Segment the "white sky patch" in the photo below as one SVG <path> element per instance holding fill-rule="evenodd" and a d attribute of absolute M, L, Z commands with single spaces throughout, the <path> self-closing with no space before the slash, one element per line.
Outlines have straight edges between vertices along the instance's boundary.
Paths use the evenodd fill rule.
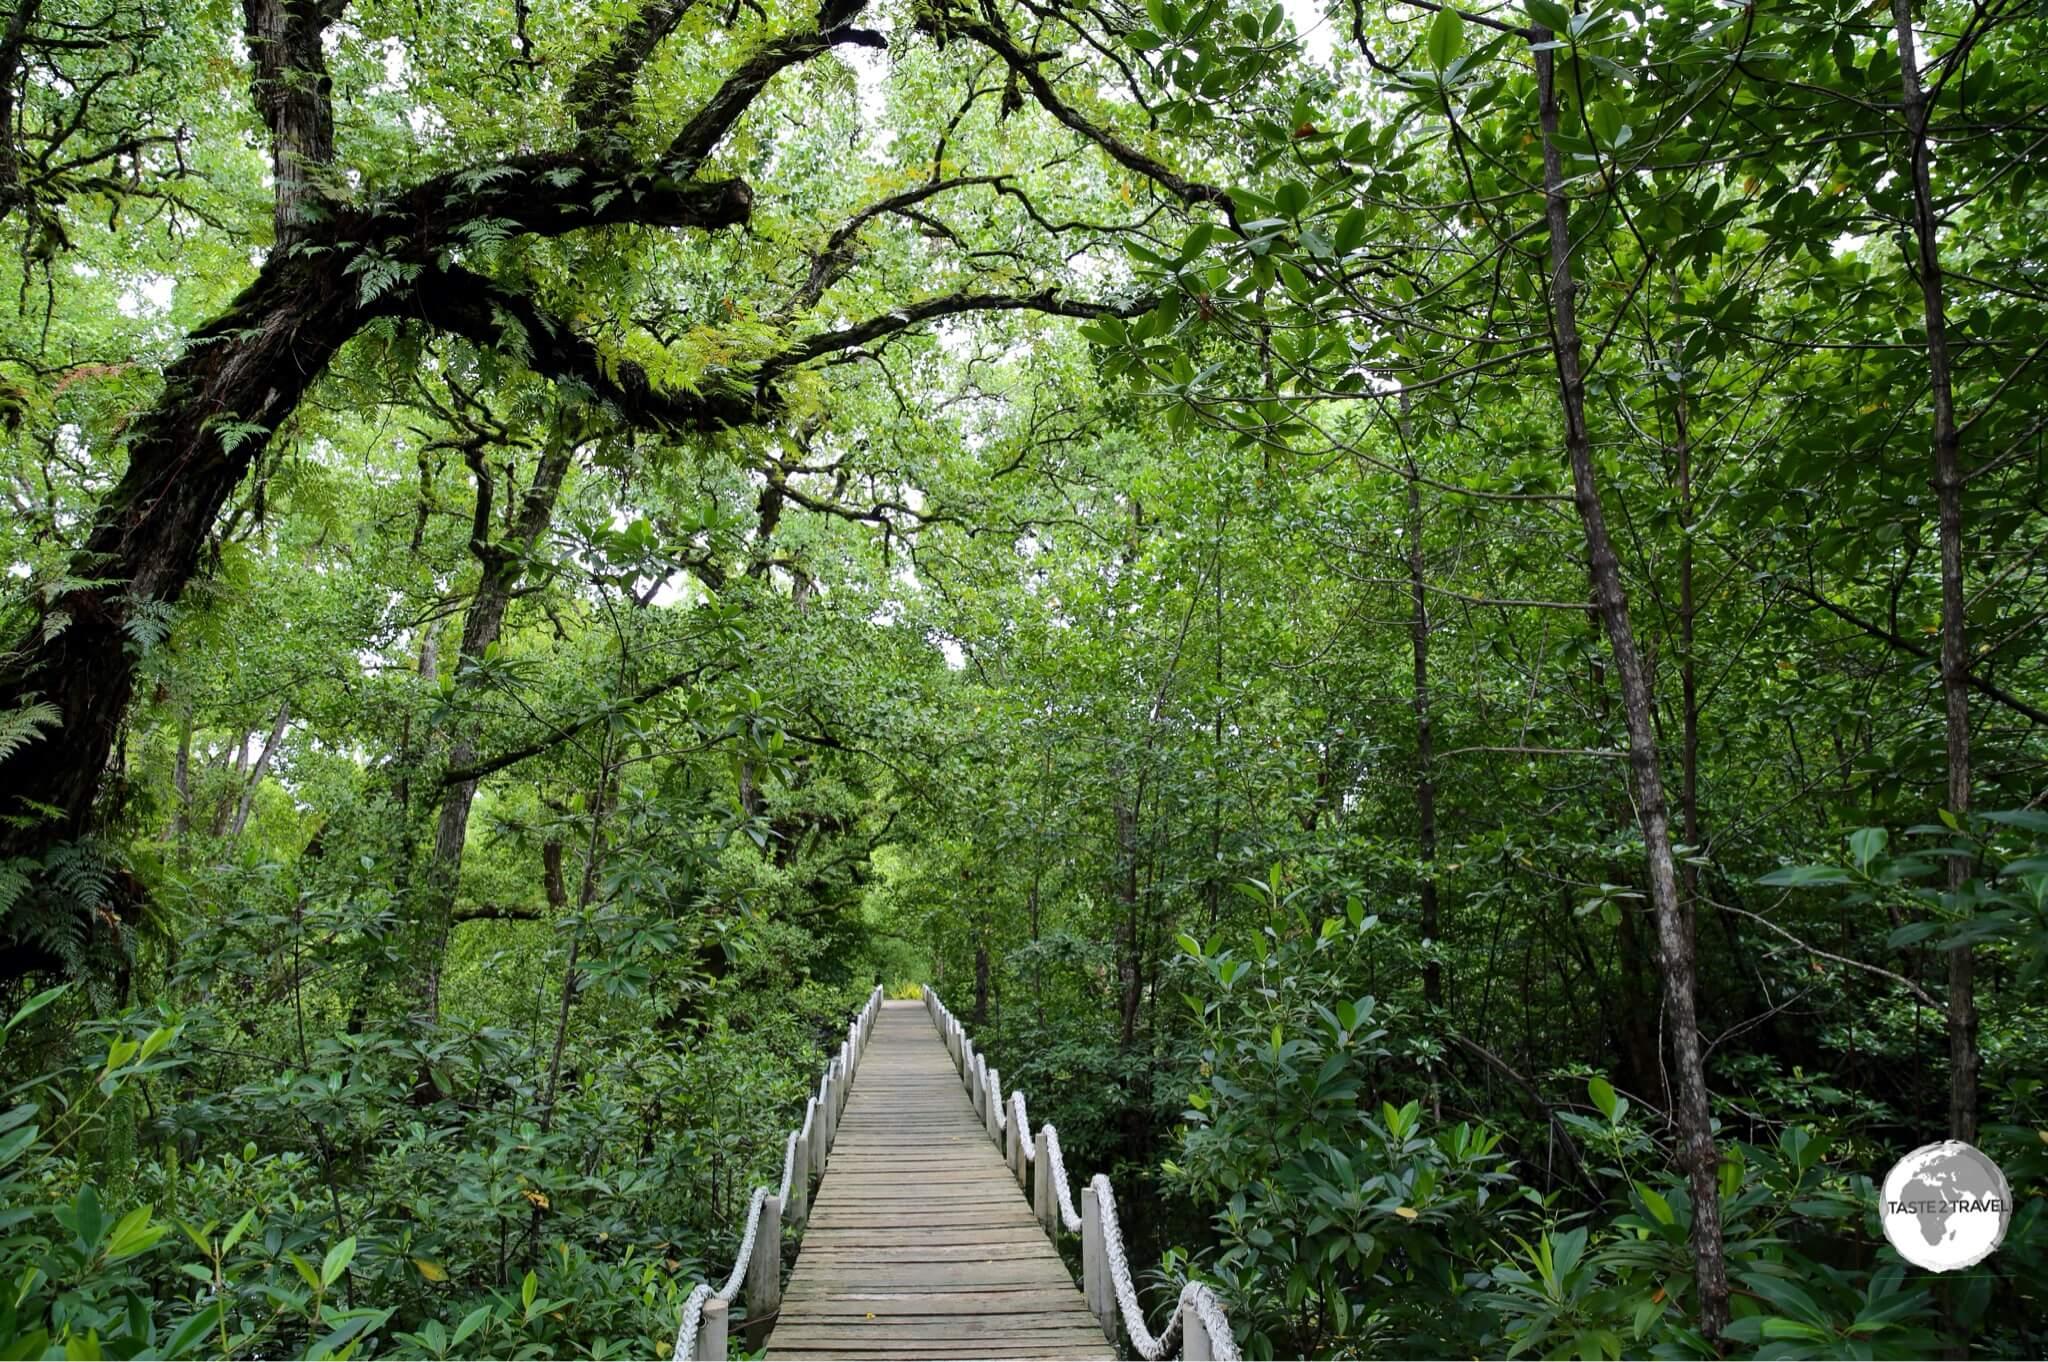
<path fill-rule="evenodd" d="M 853 71 L 857 83 L 862 128 L 866 134 L 866 153 L 878 159 L 886 156 L 896 137 L 896 131 L 886 124 L 887 87 L 891 60 L 888 50 L 850 44 L 841 47 L 837 52 Z M 892 20 L 883 25 L 884 36 L 894 39 L 894 24 Z"/>
<path fill-rule="evenodd" d="M 1301 39 L 1305 55 L 1318 65 L 1327 65 L 1330 61 L 1336 36 L 1336 27 L 1323 12 L 1317 0 L 1279 0 Z"/>
<path fill-rule="evenodd" d="M 382 81 L 370 87 L 369 94 L 394 94 L 400 92 L 405 86 L 409 70 L 408 58 L 403 42 L 396 37 L 388 37 L 381 44 L 381 54 L 385 75 Z"/>
<path fill-rule="evenodd" d="M 133 319 L 160 315 L 169 310 L 176 285 L 175 278 L 161 275 L 149 275 L 138 280 L 122 293 L 117 304 L 123 315 Z"/>

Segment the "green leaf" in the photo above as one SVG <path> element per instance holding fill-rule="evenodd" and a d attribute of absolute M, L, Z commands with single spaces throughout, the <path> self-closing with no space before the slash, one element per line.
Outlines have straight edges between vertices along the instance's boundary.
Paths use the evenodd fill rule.
<path fill-rule="evenodd" d="M 107 1262 L 112 1262 L 137 1255 L 150 1249 L 168 1232 L 169 1225 L 151 1225 L 151 1207 L 146 1204 L 132 1210 L 117 1223 L 107 1241 L 105 1252 Z"/>
<path fill-rule="evenodd" d="M 1933 921 L 1920 921 L 1905 924 L 1889 933 L 1886 940 L 1886 948 L 1896 950 L 1930 939 L 1940 933 L 1943 925 Z"/>
<path fill-rule="evenodd" d="M 1599 141 L 1609 146 L 1616 146 L 1624 125 L 1622 113 L 1614 104 L 1605 100 L 1594 100 L 1588 107 L 1588 119 L 1591 127 Z"/>
<path fill-rule="evenodd" d="M 487 1305 L 479 1307 L 471 1312 L 457 1325 L 449 1344 L 451 1350 L 458 1347 L 490 1317 L 491 1308 Z"/>
<path fill-rule="evenodd" d="M 1524 10 L 1537 26 L 1551 30 L 1554 34 L 1566 34 L 1570 29 L 1571 15 L 1568 9 L 1552 0 L 1524 0 Z"/>
<path fill-rule="evenodd" d="M 1361 207 L 1354 207 L 1345 213 L 1336 228 L 1332 244 L 1335 254 L 1340 258 L 1354 251 L 1363 243 L 1368 223 L 1367 212 Z"/>
<path fill-rule="evenodd" d="M 20 1007 L 0 1030 L 0 1036 L 10 1033 L 26 1019 L 49 1005 L 71 989 L 72 985 L 67 983 L 46 990 L 34 996 Z"/>
<path fill-rule="evenodd" d="M 331 1285 L 348 1267 L 356 1252 L 356 1239 L 352 1236 L 332 1246 L 324 1256 L 320 1274 L 322 1285 Z"/>
<path fill-rule="evenodd" d="M 288 1253 L 287 1257 L 301 1277 L 309 1287 L 317 1291 L 321 1289 L 322 1283 L 318 1271 L 302 1257 L 295 1253 Z"/>
<path fill-rule="evenodd" d="M 39 1126 L 29 1125 L 9 1132 L 4 1136 L 0 1136 L 0 1169 L 4 1169 L 16 1160 L 35 1140 L 39 1131 Z"/>
<path fill-rule="evenodd" d="M 335 1329 L 317 1341 L 305 1354 L 307 1362 L 318 1362 L 344 1353 L 345 1346 L 370 1329 L 382 1323 L 384 1318 L 388 1318 L 390 1311 L 365 1311 L 345 1317 Z"/>
<path fill-rule="evenodd" d="M 1839 868 L 1827 866 L 1795 866 L 1785 867 L 1762 876 L 1758 882 L 1766 886 L 1799 887 L 1846 884 L 1850 882 L 1849 876 Z"/>
<path fill-rule="evenodd" d="M 1443 8 L 1438 11 L 1427 32 L 1426 42 L 1428 57 L 1434 70 L 1441 72 L 1448 68 L 1464 50 L 1463 21 L 1456 11 L 1450 8 Z"/>
<path fill-rule="evenodd" d="M 191 1354 L 196 1346 L 212 1332 L 218 1322 L 222 1309 L 222 1302 L 216 1301 L 185 1320 L 163 1344 L 159 1355 L 165 1359 L 177 1359 Z"/>
<path fill-rule="evenodd" d="M 1784 1279 L 1760 1273 L 1752 1273 L 1745 1278 L 1745 1283 L 1760 1296 L 1775 1306 L 1809 1325 L 1825 1328 L 1828 1323 L 1828 1316 L 1811 1296 L 1800 1287 Z M 1764 1332 L 1769 1336 L 1771 1326 L 1767 1321 Z"/>
<path fill-rule="evenodd" d="M 1603 1077 L 1596 1076 L 1588 1081 L 1589 1096 L 1595 1106 L 1610 1123 L 1615 1122 L 1617 1110 L 1617 1096 L 1611 1084 Z"/>

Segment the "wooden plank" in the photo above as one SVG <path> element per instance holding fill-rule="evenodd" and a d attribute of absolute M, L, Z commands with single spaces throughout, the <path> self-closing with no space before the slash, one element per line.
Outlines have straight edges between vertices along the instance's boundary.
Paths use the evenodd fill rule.
<path fill-rule="evenodd" d="M 1066 1291 L 1050 1284 L 998 1290 L 984 1288 L 969 1292 L 953 1292 L 865 1290 L 786 1296 L 781 1313 L 784 1319 L 794 1316 L 887 1316 L 961 1313 L 970 1308 L 985 1308 L 990 1315 L 1035 1313 L 1045 1306 L 1056 1310 L 1067 1302 Z"/>
<path fill-rule="evenodd" d="M 767 1348 L 770 1358 L 845 1358 L 857 1362 L 953 1358 L 1074 1359 L 1115 1356 L 1058 1253 L 1046 1237 L 1001 1151 L 989 1140 L 946 1049 L 920 1003 L 885 1004 L 845 1105 Z"/>
<path fill-rule="evenodd" d="M 778 1321 L 774 1332 L 785 1346 L 842 1343 L 855 1346 L 867 1339 L 886 1347 L 943 1343 L 963 1343 L 973 1347 L 996 1341 L 1010 1342 L 1035 1341 L 1054 1344 L 1085 1345 L 1103 1336 L 1092 1325 L 1081 1327 L 1050 1318 L 970 1320 L 959 1317 L 924 1321 L 897 1319 L 819 1323 Z M 990 1356 L 988 1352 L 975 1352 L 979 1356 Z"/>
<path fill-rule="evenodd" d="M 1070 1287 L 1073 1279 L 1059 1266 L 1032 1264 L 1021 1269 L 997 1262 L 978 1263 L 968 1270 L 954 1270 L 954 1265 L 928 1260 L 899 1260 L 876 1263 L 870 1271 L 854 1260 L 802 1264 L 805 1277 L 784 1291 L 823 1296 L 861 1289 L 888 1291 L 919 1289 L 953 1292 L 1033 1286 Z"/>
<path fill-rule="evenodd" d="M 783 1348 L 772 1348 L 771 1358 L 843 1358 L 848 1362 L 889 1362 L 893 1357 L 913 1362 L 930 1358 L 930 1362 L 945 1362 L 950 1358 L 984 1358 L 991 1355 L 987 1349 L 907 1344 L 894 1349 L 879 1343 L 845 1347 L 840 1344 L 792 1344 Z M 1017 1339 L 1001 1354 L 1007 1362 L 1066 1362 L 1113 1362 L 1116 1357 L 1107 1344 L 1051 1344 L 1030 1339 Z"/>

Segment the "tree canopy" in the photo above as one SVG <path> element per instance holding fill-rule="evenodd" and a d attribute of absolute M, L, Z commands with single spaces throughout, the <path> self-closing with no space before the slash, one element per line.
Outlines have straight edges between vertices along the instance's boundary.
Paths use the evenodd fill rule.
<path fill-rule="evenodd" d="M 2048 14 L 2020 0 L 1410 4 L 1045 0 L 592 0 L 420 6 L 377 0 L 12 0 L 0 5 L 0 234 L 14 305 L 0 314 L 0 987 L 0 1354 L 20 1356 L 664 1356 L 691 1284 L 730 1266 L 739 1218 L 853 1007 L 934 986 L 1067 1139 L 1070 1167 L 1115 1171 L 1154 1306 L 1191 1278 L 1214 1285 L 1249 1356 L 2039 1356 L 2048 1330 L 2048 647 Z M 1944 1137 L 1979 1145 L 2016 1189 L 2004 1246 L 1968 1273 L 1922 1273 L 1885 1242 L 1876 1188 L 1900 1154 Z"/>

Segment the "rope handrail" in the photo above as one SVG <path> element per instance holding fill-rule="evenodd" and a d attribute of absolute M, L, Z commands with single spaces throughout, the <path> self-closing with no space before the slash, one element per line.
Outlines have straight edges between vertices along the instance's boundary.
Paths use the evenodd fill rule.
<path fill-rule="evenodd" d="M 827 1148 L 833 1131 L 834 1103 L 843 1104 L 849 1077 L 865 1045 L 884 995 L 878 984 L 848 1029 L 847 1038 L 826 1066 L 815 1095 L 807 1098 L 804 1121 L 787 1136 L 780 1184 L 776 1190 L 762 1184 L 752 1189 L 741 1242 L 731 1272 L 722 1287 L 715 1289 L 707 1282 L 697 1282 L 686 1299 L 671 1357 L 676 1362 L 697 1359 L 700 1330 L 707 1306 L 713 1301 L 730 1304 L 748 1278 L 767 1200 L 774 1195 L 778 1209 L 776 1234 L 780 1235 L 779 1209 L 790 1204 L 799 1141 L 808 1145 L 815 1138 L 814 1123 L 823 1117 Z M 722 1332 L 716 1341 L 715 1358 L 722 1360 L 726 1353 Z M 805 1182 L 819 1168 L 805 1171 Z M 779 1244 L 774 1269 L 779 1272 Z"/>
<path fill-rule="evenodd" d="M 1174 1311 L 1157 1336 L 1149 1331 L 1137 1294 L 1108 1175 L 1096 1174 L 1087 1185 L 1094 1221 L 1075 1210 L 1056 1128 L 1050 1121 L 1040 1127 L 1037 1144 L 1024 1138 L 1030 1127 L 1024 1093 L 1014 1089 L 1005 1102 L 998 1072 L 991 1068 L 934 989 L 925 988 L 926 1005 L 961 1070 L 962 1079 L 982 1109 L 991 1135 L 1013 1153 L 1014 1167 L 1037 1166 L 1033 1176 L 1041 1190 L 1049 1183 L 1054 1197 L 1040 1196 L 1049 1233 L 1054 1233 L 1052 1215 L 1067 1232 L 1083 1234 L 1083 1276 L 1092 1309 L 1099 1304 L 1098 1285 L 1107 1291 L 1137 1352 L 1149 1362 L 1158 1362 L 1184 1342 L 1183 1356 L 1238 1362 L 1240 1355 L 1221 1300 L 1207 1284 L 1190 1280 L 1182 1289 Z M 1107 1302 L 1100 1303 L 1105 1330 L 1111 1332 Z M 1189 1323 L 1199 1324 L 1199 1338 Z"/>

